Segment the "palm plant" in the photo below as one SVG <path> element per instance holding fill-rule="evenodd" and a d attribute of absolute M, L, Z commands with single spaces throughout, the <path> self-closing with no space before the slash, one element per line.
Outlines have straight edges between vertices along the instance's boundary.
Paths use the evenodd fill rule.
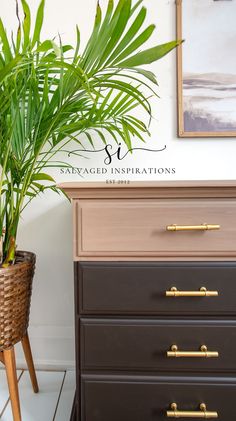
<path fill-rule="evenodd" d="M 141 0 L 119 0 L 115 7 L 113 0 L 109 0 L 104 17 L 98 2 L 93 30 L 84 51 L 80 51 L 80 30 L 76 27 L 77 41 L 75 47 L 63 44 L 62 40 L 41 40 L 40 36 L 44 18 L 44 0 L 39 5 L 34 27 L 32 29 L 30 8 L 25 0 L 18 0 L 16 11 L 19 24 L 17 33 L 10 38 L 0 18 L 0 26 L 0 196 L 0 235 L 3 239 L 1 265 L 5 267 L 14 263 L 17 231 L 21 213 L 31 200 L 47 189 L 57 191 L 53 178 L 47 173 L 47 169 L 54 166 L 69 166 L 67 162 L 60 162 L 55 155 L 66 150 L 67 146 L 72 143 L 83 148 L 85 135 L 92 148 L 94 133 L 105 145 L 107 136 L 112 136 L 115 142 L 123 141 L 130 148 L 133 137 L 143 140 L 149 129 L 135 114 L 135 109 L 141 106 L 150 119 L 151 115 L 150 95 L 156 94 L 152 86 L 157 84 L 155 75 L 142 66 L 160 59 L 178 45 L 181 41 L 174 41 L 145 50 L 138 51 L 151 36 L 155 27 L 151 25 L 143 29 L 146 13 Z M 20 19 L 19 7 L 23 8 L 24 20 Z"/>

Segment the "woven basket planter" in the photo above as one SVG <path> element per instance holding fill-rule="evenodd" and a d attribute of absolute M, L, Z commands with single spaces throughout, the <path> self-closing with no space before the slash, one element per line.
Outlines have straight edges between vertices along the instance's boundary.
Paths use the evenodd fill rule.
<path fill-rule="evenodd" d="M 0 268 L 0 351 L 2 351 L 10 348 L 22 339 L 27 332 L 28 325 L 29 321 L 30 305 L 32 289 L 32 284 L 35 268 L 36 255 L 32 253 L 23 251 L 18 251 L 16 254 L 16 260 L 15 264 L 7 268 Z"/>

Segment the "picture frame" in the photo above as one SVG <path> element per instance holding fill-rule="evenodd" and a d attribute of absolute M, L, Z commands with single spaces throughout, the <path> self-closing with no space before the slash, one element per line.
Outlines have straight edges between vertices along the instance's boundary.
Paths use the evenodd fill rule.
<path fill-rule="evenodd" d="M 178 100 L 178 137 L 236 137 L 236 56 L 233 52 L 231 44 L 233 37 L 236 41 L 236 27 L 235 23 L 236 9 L 236 0 L 176 0 L 177 30 L 177 39 L 183 39 L 184 43 L 177 48 L 177 80 L 178 86 L 177 90 Z M 222 25 L 220 30 L 216 31 L 220 23 Z M 214 36 L 216 40 L 213 44 Z"/>

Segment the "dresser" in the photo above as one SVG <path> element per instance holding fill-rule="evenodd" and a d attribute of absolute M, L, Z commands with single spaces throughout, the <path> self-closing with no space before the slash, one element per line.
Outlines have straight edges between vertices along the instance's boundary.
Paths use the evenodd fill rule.
<path fill-rule="evenodd" d="M 236 421 L 236 183 L 232 182 L 132 182 L 128 184 L 84 183 L 67 183 L 60 185 L 72 200 L 73 216 L 73 238 L 75 285 L 76 372 L 77 378 L 77 388 L 71 421 L 161 421 L 167 419 L 218 419 L 222 421 Z"/>

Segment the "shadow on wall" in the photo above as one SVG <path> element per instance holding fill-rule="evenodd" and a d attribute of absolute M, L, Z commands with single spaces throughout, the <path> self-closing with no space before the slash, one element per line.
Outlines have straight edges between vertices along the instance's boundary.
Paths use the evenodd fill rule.
<path fill-rule="evenodd" d="M 49 201 L 45 202 L 40 198 L 26 210 L 19 232 L 18 241 L 18 248 L 32 251 L 36 253 L 37 257 L 35 279 L 34 277 L 32 315 L 37 316 L 37 309 L 41 315 L 48 323 L 57 312 L 64 313 L 63 309 L 70 312 L 72 306 L 73 280 L 72 247 L 72 234 L 71 207 L 68 201 L 62 200 L 55 206 L 48 208 L 48 205 L 51 201 L 49 196 Z M 44 307 L 43 316 L 41 309 L 42 304 Z"/>
<path fill-rule="evenodd" d="M 18 249 L 29 250 L 35 252 L 37 256 L 36 267 L 36 273 L 34 278 L 30 320 L 30 330 L 32 334 L 32 345 L 34 349 L 35 360 L 45 360 L 50 361 L 53 356 L 56 360 L 67 361 L 67 358 L 72 359 L 73 348 L 73 343 L 72 338 L 74 333 L 73 322 L 74 309 L 73 286 L 72 238 L 72 229 L 71 206 L 67 200 L 58 196 L 48 194 L 43 197 L 36 199 L 28 208 L 23 215 L 18 237 Z M 72 349 L 68 349 L 64 345 L 64 351 L 56 344 L 69 339 L 68 344 Z M 45 344 L 44 350 L 39 350 L 33 345 L 39 342 Z M 47 343 L 50 343 L 47 350 Z"/>

